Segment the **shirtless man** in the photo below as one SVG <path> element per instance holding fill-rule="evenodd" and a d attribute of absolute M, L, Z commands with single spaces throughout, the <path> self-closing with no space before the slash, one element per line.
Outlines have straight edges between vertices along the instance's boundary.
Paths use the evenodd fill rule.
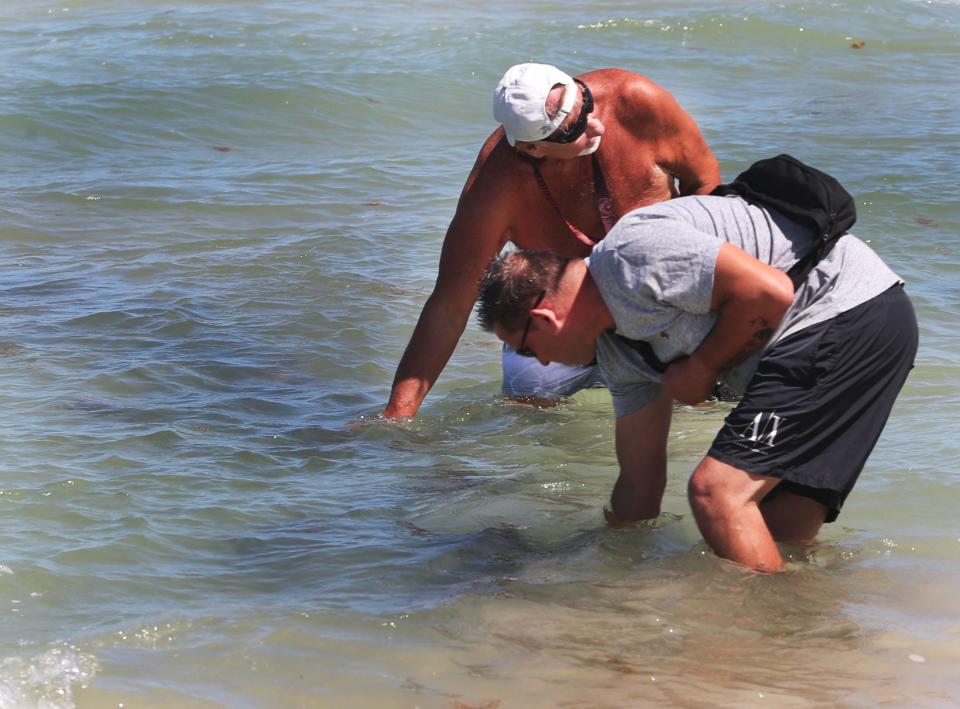
<path fill-rule="evenodd" d="M 620 69 L 599 69 L 573 79 L 555 67 L 541 64 L 519 64 L 506 71 L 494 93 L 494 115 L 502 125 L 486 140 L 468 177 L 443 243 L 437 279 L 398 367 L 384 417 L 413 417 L 457 346 L 478 294 L 478 282 L 487 264 L 508 241 L 523 249 L 544 249 L 570 257 L 584 257 L 622 215 L 636 208 L 680 195 L 708 194 L 721 182 L 718 164 L 693 120 L 669 93 L 641 75 Z M 559 376 L 582 381 L 593 368 Z M 538 367 L 536 362 L 505 351 L 505 356 Z M 504 389 L 512 395 L 537 394 L 543 392 Z"/>

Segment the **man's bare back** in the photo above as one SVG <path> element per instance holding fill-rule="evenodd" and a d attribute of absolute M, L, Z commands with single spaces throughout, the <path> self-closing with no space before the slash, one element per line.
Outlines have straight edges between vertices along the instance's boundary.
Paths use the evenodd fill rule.
<path fill-rule="evenodd" d="M 450 357 L 465 326 L 477 296 L 478 281 L 487 263 L 508 241 L 523 249 L 543 249 L 577 257 L 589 254 L 590 242 L 575 235 L 574 229 L 592 241 L 599 241 L 606 232 L 597 203 L 595 171 L 599 166 L 615 218 L 635 208 L 682 194 L 707 194 L 721 181 L 717 162 L 693 120 L 668 93 L 641 75 L 619 69 L 600 69 L 576 77 L 589 88 L 581 89 L 556 133 L 583 131 L 574 141 L 561 143 L 548 140 L 510 142 L 501 126 L 485 142 L 464 187 L 443 244 L 437 280 L 397 370 L 389 403 L 383 412 L 386 417 L 413 416 Z M 547 108 L 563 99 L 565 89 L 555 88 L 549 95 Z M 535 166 L 542 177 L 545 189 L 535 179 Z M 590 92 L 594 109 L 585 111 Z"/>

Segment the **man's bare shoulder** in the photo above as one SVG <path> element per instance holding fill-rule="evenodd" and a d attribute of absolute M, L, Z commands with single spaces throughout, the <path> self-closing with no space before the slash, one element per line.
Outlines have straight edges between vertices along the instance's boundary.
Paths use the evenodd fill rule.
<path fill-rule="evenodd" d="M 493 192 L 501 192 L 505 190 L 512 190 L 516 182 L 525 182 L 530 172 L 530 167 L 505 140 L 502 128 L 498 128 L 486 140 L 480 150 L 465 187 L 465 193 L 472 191 Z"/>
<path fill-rule="evenodd" d="M 695 125 L 672 94 L 645 76 L 624 70 L 603 70 L 614 72 L 604 90 L 604 95 L 615 95 L 617 99 L 611 112 L 607 114 L 606 120 L 617 123 L 632 135 L 648 140 L 657 140 L 674 134 L 678 131 L 687 132 L 692 128 L 696 130 Z"/>
<path fill-rule="evenodd" d="M 590 87 L 598 103 L 610 106 L 606 111 L 606 120 L 614 119 L 622 125 L 630 126 L 636 129 L 644 129 L 647 123 L 655 123 L 662 119 L 663 115 L 672 112 L 677 104 L 674 98 L 665 90 L 647 77 L 637 73 L 621 69 L 602 69 L 584 74 L 582 78 Z M 615 100 L 607 99 L 615 96 Z"/>
<path fill-rule="evenodd" d="M 665 91 L 644 75 L 628 70 L 616 68 L 605 68 L 587 72 L 577 77 L 589 85 L 594 93 L 616 92 L 619 96 L 630 95 L 636 93 L 639 98 L 655 96 Z"/>

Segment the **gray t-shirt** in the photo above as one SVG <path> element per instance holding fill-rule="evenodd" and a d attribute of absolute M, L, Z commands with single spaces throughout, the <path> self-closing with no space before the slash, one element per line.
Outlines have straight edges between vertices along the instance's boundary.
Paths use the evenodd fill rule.
<path fill-rule="evenodd" d="M 589 270 L 616 324 L 616 332 L 628 338 L 648 341 L 663 363 L 692 353 L 711 330 L 716 316 L 710 309 L 716 261 L 721 244 L 726 240 L 759 260 L 785 272 L 812 247 L 813 232 L 779 215 L 735 197 L 692 196 L 679 198 L 638 209 L 626 214 L 592 252 L 588 260 Z M 834 317 L 874 297 L 901 281 L 865 243 L 848 233 L 810 273 L 765 349 L 784 337 Z M 597 360 L 613 396 L 616 416 L 626 416 L 657 398 L 661 376 L 644 362 L 642 356 L 609 332 L 597 340 Z M 723 375 L 724 382 L 739 394 L 743 392 L 764 350 Z"/>

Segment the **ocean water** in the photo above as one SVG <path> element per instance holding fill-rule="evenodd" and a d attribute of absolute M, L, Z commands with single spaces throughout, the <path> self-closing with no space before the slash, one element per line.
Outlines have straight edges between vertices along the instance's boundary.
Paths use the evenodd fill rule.
<path fill-rule="evenodd" d="M 960 278 L 960 123 L 960 4 L 943 0 L 595 2 L 493 0 L 484 3 L 207 0 L 5 0 L 0 11 L 0 706 L 5 707 L 699 707 L 948 706 L 960 703 L 960 472 Z M 616 474 L 609 395 L 593 390 L 546 411 L 513 404 L 499 397 L 499 344 L 472 324 L 419 416 L 407 427 L 377 422 L 397 362 L 432 284 L 444 232 L 477 150 L 492 128 L 490 92 L 506 67 L 527 59 L 554 63 L 573 73 L 610 65 L 640 71 L 670 90 L 697 120 L 729 178 L 754 160 L 785 150 L 837 175 L 858 199 L 857 231 L 906 279 L 922 325 L 918 363 L 845 511 L 813 547 L 788 548 L 789 571 L 775 576 L 749 575 L 713 557 L 701 541 L 684 498 L 685 482 L 730 405 L 679 409 L 672 429 L 665 513 L 654 523 L 616 531 L 603 525 L 602 509 Z"/>

